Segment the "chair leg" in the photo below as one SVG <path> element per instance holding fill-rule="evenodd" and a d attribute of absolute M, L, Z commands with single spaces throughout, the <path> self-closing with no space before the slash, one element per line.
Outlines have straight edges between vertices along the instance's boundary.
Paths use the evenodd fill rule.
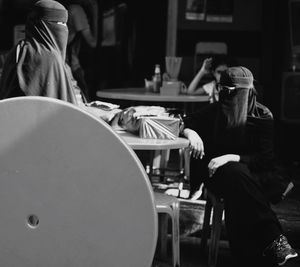
<path fill-rule="evenodd" d="M 178 203 L 174 203 L 172 209 L 173 207 L 172 226 L 172 251 L 173 263 L 173 267 L 179 267 L 180 265 L 180 239 L 179 220 L 179 203 L 177 202 Z"/>
<path fill-rule="evenodd" d="M 205 209 L 203 223 L 201 238 L 201 241 L 200 246 L 202 251 L 205 251 L 207 247 L 207 242 L 209 233 L 210 223 L 211 214 L 212 208 L 212 204 L 208 199 L 205 206 Z"/>
<path fill-rule="evenodd" d="M 190 173 L 190 150 L 188 149 L 184 149 L 183 153 L 184 163 L 184 169 L 185 179 L 189 181 Z"/>
<path fill-rule="evenodd" d="M 214 206 L 213 211 L 212 225 L 211 236 L 211 243 L 209 249 L 208 262 L 208 266 L 211 267 L 215 267 L 217 263 L 218 252 L 219 248 L 219 244 L 221 231 L 222 221 L 223 209 L 223 205 L 221 202 L 217 202 Z"/>
<path fill-rule="evenodd" d="M 166 213 L 159 213 L 159 235 L 158 234 L 159 240 L 159 257 L 162 259 L 166 259 L 167 257 L 167 248 L 168 238 L 167 240 L 168 234 L 167 236 L 168 230 L 168 214 Z"/>

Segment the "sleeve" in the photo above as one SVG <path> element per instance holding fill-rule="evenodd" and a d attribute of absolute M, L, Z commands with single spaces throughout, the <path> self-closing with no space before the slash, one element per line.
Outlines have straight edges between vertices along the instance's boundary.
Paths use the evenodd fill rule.
<path fill-rule="evenodd" d="M 256 171 L 264 171 L 274 167 L 274 154 L 273 137 L 274 123 L 272 119 L 256 119 L 260 121 L 257 121 L 253 131 L 251 131 L 250 137 L 251 141 L 249 143 L 251 147 L 250 153 L 240 155 L 240 161 L 248 165 L 251 170 Z"/>
<path fill-rule="evenodd" d="M 215 120 L 216 114 L 216 110 L 218 103 L 216 102 L 217 103 L 208 104 L 201 109 L 200 109 L 196 112 L 191 113 L 187 115 L 187 116 L 183 118 L 184 128 L 189 128 L 195 131 L 199 134 L 201 133 L 202 134 L 204 128 L 207 129 L 211 129 L 211 125 Z"/>
<path fill-rule="evenodd" d="M 71 5 L 69 11 L 70 20 L 72 20 L 72 23 L 76 32 L 79 32 L 86 29 L 90 27 L 89 24 L 87 16 L 85 12 L 81 6 L 79 5 Z"/>
<path fill-rule="evenodd" d="M 202 86 L 203 89 L 210 97 L 213 93 L 215 85 L 215 82 L 213 81 L 208 83 L 207 83 Z"/>

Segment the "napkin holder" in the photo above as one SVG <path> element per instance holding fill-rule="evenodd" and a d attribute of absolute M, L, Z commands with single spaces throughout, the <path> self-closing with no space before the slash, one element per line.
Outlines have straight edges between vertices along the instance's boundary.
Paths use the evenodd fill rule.
<path fill-rule="evenodd" d="M 162 88 L 161 86 L 160 93 L 162 95 L 173 96 L 177 95 L 181 93 L 183 87 L 183 83 L 182 82 L 177 80 L 178 81 L 163 81 Z"/>

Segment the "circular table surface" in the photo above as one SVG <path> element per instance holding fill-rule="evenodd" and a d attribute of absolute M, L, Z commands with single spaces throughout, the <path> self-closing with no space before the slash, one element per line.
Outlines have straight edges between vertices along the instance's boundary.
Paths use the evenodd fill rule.
<path fill-rule="evenodd" d="M 141 138 L 128 132 L 124 131 L 117 131 L 118 135 L 122 137 L 124 140 L 132 149 L 137 150 L 161 150 L 176 149 L 185 148 L 189 146 L 189 140 L 185 138 L 179 137 L 174 140 L 164 139 L 149 139 Z"/>
<path fill-rule="evenodd" d="M 162 95 L 158 93 L 155 93 L 147 91 L 146 88 L 120 88 L 116 89 L 107 89 L 99 91 L 96 93 L 98 97 L 102 98 L 120 100 L 144 101 L 155 102 L 209 102 L 209 97 L 200 95 L 188 95 L 184 94 L 174 95 Z"/>
<path fill-rule="evenodd" d="M 57 267 L 92 267 L 99 266 L 103 267 L 120 266 L 128 267 L 139 266 L 149 267 L 152 263 L 157 241 L 157 216 L 152 188 L 142 165 L 133 151 L 108 125 L 73 105 L 59 100 L 42 97 L 20 97 L 0 101 L 0 168 L 1 172 L 0 189 L 0 211 L 1 215 L 0 226 L 0 266 L 17 266 L 30 267 L 34 266 Z"/>

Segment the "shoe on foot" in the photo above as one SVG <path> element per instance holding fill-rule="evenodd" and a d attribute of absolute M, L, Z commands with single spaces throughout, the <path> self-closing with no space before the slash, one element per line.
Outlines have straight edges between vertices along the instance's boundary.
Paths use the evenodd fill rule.
<path fill-rule="evenodd" d="M 287 238 L 283 235 L 281 235 L 275 240 L 264 250 L 263 255 L 271 258 L 280 266 L 284 265 L 288 260 L 294 258 L 298 256 L 297 252 L 292 248 L 288 242 Z"/>

